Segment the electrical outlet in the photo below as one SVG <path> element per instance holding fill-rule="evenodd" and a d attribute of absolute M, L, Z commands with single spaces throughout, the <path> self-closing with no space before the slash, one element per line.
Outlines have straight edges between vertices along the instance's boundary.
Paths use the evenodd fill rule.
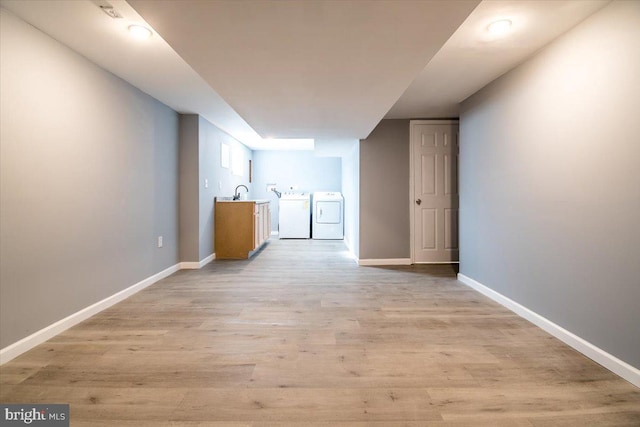
<path fill-rule="evenodd" d="M 205 178 L 204 183 L 204 187 L 205 189 L 209 187 L 208 179 Z"/>
<path fill-rule="evenodd" d="M 163 246 L 163 236 L 159 236 L 157 240 L 157 242 L 158 248 L 162 248 Z"/>
<path fill-rule="evenodd" d="M 219 181 L 218 184 L 218 189 L 219 189 L 221 190 L 223 186 L 222 181 Z"/>

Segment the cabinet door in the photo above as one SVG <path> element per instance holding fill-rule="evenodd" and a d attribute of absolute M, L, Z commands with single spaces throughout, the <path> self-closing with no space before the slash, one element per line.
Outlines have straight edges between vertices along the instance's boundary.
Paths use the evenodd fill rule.
<path fill-rule="evenodd" d="M 259 205 L 256 204 L 254 210 L 254 249 L 256 249 L 261 244 L 260 239 L 261 232 L 260 209 Z"/>
<path fill-rule="evenodd" d="M 223 259 L 246 259 L 250 251 L 254 249 L 255 239 L 255 220 L 253 203 L 243 202 L 216 202 L 215 207 L 215 248 L 216 258 Z"/>
<path fill-rule="evenodd" d="M 263 242 L 267 240 L 268 240 L 270 232 L 269 225 L 269 206 L 268 204 L 265 204 L 261 205 L 261 211 L 262 233 L 262 240 Z"/>
<path fill-rule="evenodd" d="M 271 234 L 271 212 L 270 205 L 267 205 L 267 238 L 269 238 Z"/>

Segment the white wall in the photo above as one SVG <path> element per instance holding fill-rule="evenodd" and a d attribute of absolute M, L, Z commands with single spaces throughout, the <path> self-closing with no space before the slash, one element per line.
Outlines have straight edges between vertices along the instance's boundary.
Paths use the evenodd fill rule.
<path fill-rule="evenodd" d="M 278 231 L 278 200 L 275 193 L 266 191 L 267 184 L 276 183 L 278 190 L 282 192 L 289 191 L 302 191 L 312 193 L 316 191 L 341 191 L 342 180 L 341 161 L 340 157 L 316 157 L 312 151 L 266 151 L 253 151 L 254 164 L 253 197 L 259 199 L 266 199 L 271 200 L 272 220 L 272 231 Z"/>
<path fill-rule="evenodd" d="M 178 115 L 172 110 L 6 11 L 0 8 L 0 111 L 1 131 L 0 142 L 0 347 L 5 347 L 47 326 L 176 264 L 178 260 Z M 157 238 L 162 235 L 165 247 L 157 248 Z"/>
<path fill-rule="evenodd" d="M 533 58 L 499 79 L 464 103 L 461 117 L 460 218 L 461 273 L 510 298 L 629 364 L 640 368 L 640 1 L 619 1 L 607 6 L 541 51 Z"/>
<path fill-rule="evenodd" d="M 345 153 L 342 157 L 342 191 L 344 198 L 344 219 L 345 243 L 355 258 L 359 257 L 360 238 L 359 233 L 360 182 L 359 178 L 360 168 L 359 162 L 360 158 L 360 142 L 357 140 L 349 144 L 350 148 L 344 148 Z"/>

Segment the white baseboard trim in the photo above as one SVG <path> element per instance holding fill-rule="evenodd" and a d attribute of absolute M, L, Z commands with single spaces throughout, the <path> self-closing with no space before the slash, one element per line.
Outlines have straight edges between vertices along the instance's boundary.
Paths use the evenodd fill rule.
<path fill-rule="evenodd" d="M 200 263 L 198 262 L 180 262 L 179 265 L 179 269 L 199 269 L 200 267 Z"/>
<path fill-rule="evenodd" d="M 215 253 L 213 253 L 205 258 L 198 262 L 183 262 L 179 263 L 179 268 L 182 269 L 199 269 L 203 267 L 215 259 Z"/>
<path fill-rule="evenodd" d="M 213 253 L 211 254 L 199 262 L 201 268 L 213 261 L 216 257 L 215 253 Z"/>
<path fill-rule="evenodd" d="M 446 261 L 444 262 L 416 262 L 413 264 L 420 265 L 446 265 L 459 264 L 459 261 Z"/>
<path fill-rule="evenodd" d="M 411 265 L 411 258 L 394 258 L 392 259 L 361 259 L 357 260 L 358 265 L 365 266 L 372 266 L 395 265 Z"/>
<path fill-rule="evenodd" d="M 348 253 L 348 257 L 353 260 L 357 265 L 358 263 L 358 258 L 355 254 L 352 248 L 352 246 L 350 242 L 347 238 L 345 235 L 344 242 Z"/>
<path fill-rule="evenodd" d="M 275 236 L 279 235 L 279 232 L 277 231 L 271 231 L 271 236 Z"/>
<path fill-rule="evenodd" d="M 179 263 L 168 268 L 106 298 L 64 318 L 0 350 L 0 365 L 5 363 L 25 352 L 73 326 L 106 309 L 162 279 L 167 277 L 180 269 Z"/>
<path fill-rule="evenodd" d="M 346 248 L 347 257 L 357 264 L 358 264 L 358 259 L 357 257 L 352 250 L 350 246 L 347 245 Z"/>
<path fill-rule="evenodd" d="M 640 388 L 640 369 L 632 366 L 551 321 L 503 295 L 468 277 L 463 274 L 459 273 L 457 278 L 461 282 L 474 289 L 534 324 L 609 370 L 636 386 Z"/>

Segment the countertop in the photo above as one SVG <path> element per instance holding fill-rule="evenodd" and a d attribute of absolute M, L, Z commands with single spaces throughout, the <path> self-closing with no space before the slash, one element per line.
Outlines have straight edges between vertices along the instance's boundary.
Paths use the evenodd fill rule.
<path fill-rule="evenodd" d="M 234 203 L 245 202 L 255 202 L 256 204 L 269 203 L 270 203 L 270 200 L 266 199 L 259 199 L 239 200 L 233 200 L 232 197 L 218 197 L 214 199 L 217 202 L 230 202 Z"/>

